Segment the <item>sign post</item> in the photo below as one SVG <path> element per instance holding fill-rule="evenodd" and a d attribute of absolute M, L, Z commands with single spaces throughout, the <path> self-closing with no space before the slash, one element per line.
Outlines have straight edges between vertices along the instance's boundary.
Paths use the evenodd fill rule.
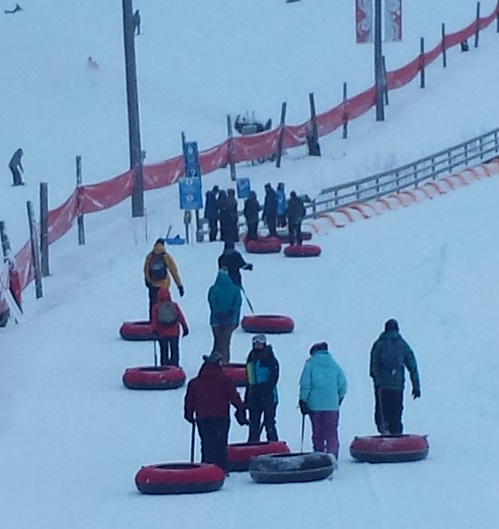
<path fill-rule="evenodd" d="M 181 208 L 185 210 L 194 209 L 196 222 L 196 242 L 202 242 L 203 238 L 201 231 L 201 225 L 199 213 L 199 209 L 203 207 L 202 201 L 201 180 L 201 169 L 199 159 L 198 147 L 197 142 L 189 141 L 188 143 L 185 139 L 185 135 L 182 131 L 182 144 L 184 163 L 184 178 L 179 181 Z M 180 183 L 184 180 L 183 184 Z"/>

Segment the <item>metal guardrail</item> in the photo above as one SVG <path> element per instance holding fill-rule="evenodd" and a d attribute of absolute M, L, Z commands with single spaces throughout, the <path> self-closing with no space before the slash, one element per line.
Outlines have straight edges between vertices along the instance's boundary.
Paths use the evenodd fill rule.
<path fill-rule="evenodd" d="M 318 213 L 331 212 L 338 208 L 361 202 L 372 200 L 392 193 L 396 193 L 409 188 L 414 188 L 426 181 L 433 180 L 445 174 L 450 174 L 467 166 L 472 166 L 488 162 L 499 155 L 499 128 L 405 165 L 353 181 L 323 189 L 316 198 L 305 204 L 307 213 L 305 219 L 313 218 Z M 208 233 L 207 222 L 202 218 L 197 233 L 197 240 L 201 242 Z M 247 225 L 242 210 L 239 210 L 239 227 Z"/>

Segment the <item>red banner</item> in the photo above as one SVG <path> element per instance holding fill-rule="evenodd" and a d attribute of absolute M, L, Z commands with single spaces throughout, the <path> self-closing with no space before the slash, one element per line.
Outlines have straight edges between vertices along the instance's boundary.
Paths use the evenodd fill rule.
<path fill-rule="evenodd" d="M 369 43 L 373 42 L 373 0 L 356 0 L 356 17 L 355 21 L 356 27 L 356 43 Z"/>
<path fill-rule="evenodd" d="M 397 42 L 402 40 L 402 0 L 384 0 L 384 29 L 385 41 L 390 42 Z"/>

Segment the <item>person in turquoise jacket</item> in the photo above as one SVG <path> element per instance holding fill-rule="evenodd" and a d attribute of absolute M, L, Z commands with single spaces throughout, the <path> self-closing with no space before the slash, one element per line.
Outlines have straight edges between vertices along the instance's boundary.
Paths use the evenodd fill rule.
<path fill-rule="evenodd" d="M 339 410 L 347 390 L 347 381 L 341 366 L 332 358 L 327 342 L 320 342 L 313 345 L 310 350 L 310 357 L 305 363 L 300 379 L 300 388 L 299 405 L 301 413 L 310 416 L 312 428 L 312 440 L 314 451 L 331 453 L 338 459 L 339 447 L 338 431 L 339 419 Z"/>
<path fill-rule="evenodd" d="M 210 288 L 208 292 L 208 301 L 210 309 L 210 324 L 213 332 L 214 342 L 212 350 L 220 353 L 222 357 L 222 363 L 230 363 L 230 345 L 232 334 L 239 324 L 242 299 L 240 287 L 234 284 L 228 274 L 227 268 L 223 267 L 219 271 L 215 282 Z"/>

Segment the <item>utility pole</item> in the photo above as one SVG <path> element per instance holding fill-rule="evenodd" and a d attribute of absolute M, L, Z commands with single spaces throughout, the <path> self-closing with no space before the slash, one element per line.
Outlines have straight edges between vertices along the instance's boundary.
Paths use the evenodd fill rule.
<path fill-rule="evenodd" d="M 376 96 L 376 121 L 384 121 L 384 84 L 383 79 L 384 75 L 382 45 L 382 0 L 374 0 L 374 67 Z"/>
<path fill-rule="evenodd" d="M 130 169 L 134 169 L 134 187 L 132 197 L 132 217 L 144 217 L 144 211 L 143 181 L 142 166 L 142 153 L 140 135 L 139 112 L 137 80 L 134 33 L 133 12 L 132 0 L 122 0 L 124 48 L 126 79 L 126 85 L 128 116 L 129 147 L 130 161 Z"/>

